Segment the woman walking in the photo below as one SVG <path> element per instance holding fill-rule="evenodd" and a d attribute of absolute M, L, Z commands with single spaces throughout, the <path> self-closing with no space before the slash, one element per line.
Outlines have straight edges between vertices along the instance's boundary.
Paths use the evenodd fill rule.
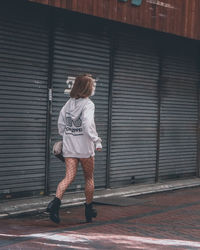
<path fill-rule="evenodd" d="M 47 210 L 49 212 L 51 220 L 56 223 L 60 223 L 59 210 L 64 193 L 68 187 L 73 181 L 77 172 L 78 163 L 80 162 L 83 169 L 85 180 L 85 195 L 86 199 L 85 208 L 85 216 L 87 222 L 92 222 L 92 218 L 97 216 L 97 211 L 93 208 L 94 180 L 94 161 L 95 149 L 100 152 L 102 148 L 101 140 L 98 136 L 94 120 L 94 113 L 95 107 L 93 102 L 88 98 L 93 95 L 95 91 L 95 82 L 91 75 L 83 75 L 77 77 L 70 93 L 70 98 L 60 111 L 58 122 L 58 129 L 59 133 L 63 138 L 63 146 L 62 151 L 66 166 L 66 174 L 63 180 L 57 185 L 56 196 L 48 205 Z"/>

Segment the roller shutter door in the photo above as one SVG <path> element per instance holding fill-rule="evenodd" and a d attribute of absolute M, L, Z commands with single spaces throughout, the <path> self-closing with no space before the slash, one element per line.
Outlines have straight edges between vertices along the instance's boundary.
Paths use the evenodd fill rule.
<path fill-rule="evenodd" d="M 151 33 L 141 31 L 132 29 L 132 30 L 117 35 L 119 38 L 117 46 L 115 50 L 114 59 L 113 99 L 112 108 L 111 160 L 110 173 L 110 179 L 111 187 L 126 185 L 137 182 L 153 182 L 155 178 L 156 159 L 157 147 L 157 130 L 158 108 L 157 86 L 159 75 L 159 59 L 157 55 L 153 39 Z"/>
<path fill-rule="evenodd" d="M 61 16 L 57 23 L 55 34 L 54 51 L 53 82 L 52 132 L 52 147 L 55 141 L 62 139 L 58 135 L 57 123 L 59 112 L 68 99 L 68 96 L 64 95 L 64 91 L 67 87 L 66 80 L 83 73 L 90 73 L 99 79 L 97 83 L 96 93 L 92 100 L 94 101 L 96 108 L 95 117 L 97 129 L 98 132 L 103 141 L 103 151 L 100 153 L 96 153 L 95 168 L 95 187 L 98 188 L 105 187 L 106 170 L 107 144 L 108 102 L 109 70 L 109 38 L 102 32 L 98 31 L 99 33 L 95 32 L 95 29 L 99 30 L 101 26 L 92 30 L 86 27 L 92 27 L 92 20 L 90 20 L 88 24 L 86 18 L 80 20 L 78 16 L 72 17 L 69 14 L 67 18 Z M 51 155 L 51 160 L 49 176 L 50 191 L 54 193 L 58 183 L 64 176 L 65 172 L 65 168 L 64 164 Z M 78 190 L 84 188 L 84 180 L 82 170 L 83 169 L 79 166 L 76 178 L 69 188 L 69 190 Z M 78 23 L 78 28 L 74 24 Z M 96 21 L 94 25 L 98 25 Z"/>
<path fill-rule="evenodd" d="M 19 193 L 24 193 L 43 192 L 45 183 L 45 153 L 46 121 L 47 93 L 48 57 L 48 35 L 45 23 L 46 14 L 42 10 L 33 8 L 29 9 L 29 6 L 19 4 L 16 7 L 13 2 L 12 8 L 4 6 L 0 11 L 0 89 L 0 184 L 0 195 Z"/>
<path fill-rule="evenodd" d="M 197 63 L 197 46 L 190 41 L 177 38 L 167 42 L 169 47 L 165 48 L 162 63 L 161 100 L 161 119 L 160 126 L 161 126 L 160 141 L 159 175 L 161 179 L 168 178 L 176 178 L 196 174 L 197 162 L 197 136 L 198 114 L 198 99 L 197 97 L 200 72 L 199 66 Z"/>

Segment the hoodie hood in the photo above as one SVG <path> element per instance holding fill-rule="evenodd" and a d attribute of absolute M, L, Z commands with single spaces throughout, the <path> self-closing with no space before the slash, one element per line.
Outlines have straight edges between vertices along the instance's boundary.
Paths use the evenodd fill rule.
<path fill-rule="evenodd" d="M 66 108 L 66 112 L 69 112 L 70 113 L 73 120 L 77 120 L 80 116 L 83 110 L 83 109 L 88 102 L 89 98 L 80 98 L 78 99 L 72 98 L 71 97 L 67 103 Z"/>

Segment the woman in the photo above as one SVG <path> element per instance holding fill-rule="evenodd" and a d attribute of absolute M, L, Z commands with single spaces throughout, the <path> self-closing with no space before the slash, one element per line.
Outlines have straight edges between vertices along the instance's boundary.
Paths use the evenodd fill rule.
<path fill-rule="evenodd" d="M 101 151 L 102 147 L 101 140 L 98 136 L 94 120 L 94 113 L 95 107 L 93 102 L 88 98 L 93 95 L 95 91 L 95 82 L 91 75 L 83 75 L 77 77 L 70 93 L 70 98 L 60 111 L 58 122 L 58 129 L 59 133 L 63 138 L 63 147 L 62 151 L 66 166 L 66 177 L 58 184 L 55 199 L 48 204 L 47 211 L 49 212 L 51 220 L 56 223 L 60 223 L 59 210 L 63 194 L 74 179 L 76 175 L 78 164 L 80 162 L 83 169 L 85 180 L 85 194 L 86 198 L 85 209 L 86 222 L 92 222 L 92 218 L 97 216 L 97 213 L 92 204 L 94 189 L 94 149 Z"/>

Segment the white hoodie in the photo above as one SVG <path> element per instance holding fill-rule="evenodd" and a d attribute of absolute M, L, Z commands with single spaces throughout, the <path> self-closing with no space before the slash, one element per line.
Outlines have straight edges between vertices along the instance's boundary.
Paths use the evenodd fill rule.
<path fill-rule="evenodd" d="M 95 147 L 98 148 L 102 148 L 101 142 L 102 140 L 98 137 L 94 120 L 94 114 L 95 106 L 93 102 L 88 98 L 81 98 L 77 99 L 73 98 L 70 98 L 60 111 L 58 122 L 58 129 L 59 133 L 63 138 L 63 156 L 65 157 L 84 158 L 88 158 L 95 155 L 94 151 Z"/>

